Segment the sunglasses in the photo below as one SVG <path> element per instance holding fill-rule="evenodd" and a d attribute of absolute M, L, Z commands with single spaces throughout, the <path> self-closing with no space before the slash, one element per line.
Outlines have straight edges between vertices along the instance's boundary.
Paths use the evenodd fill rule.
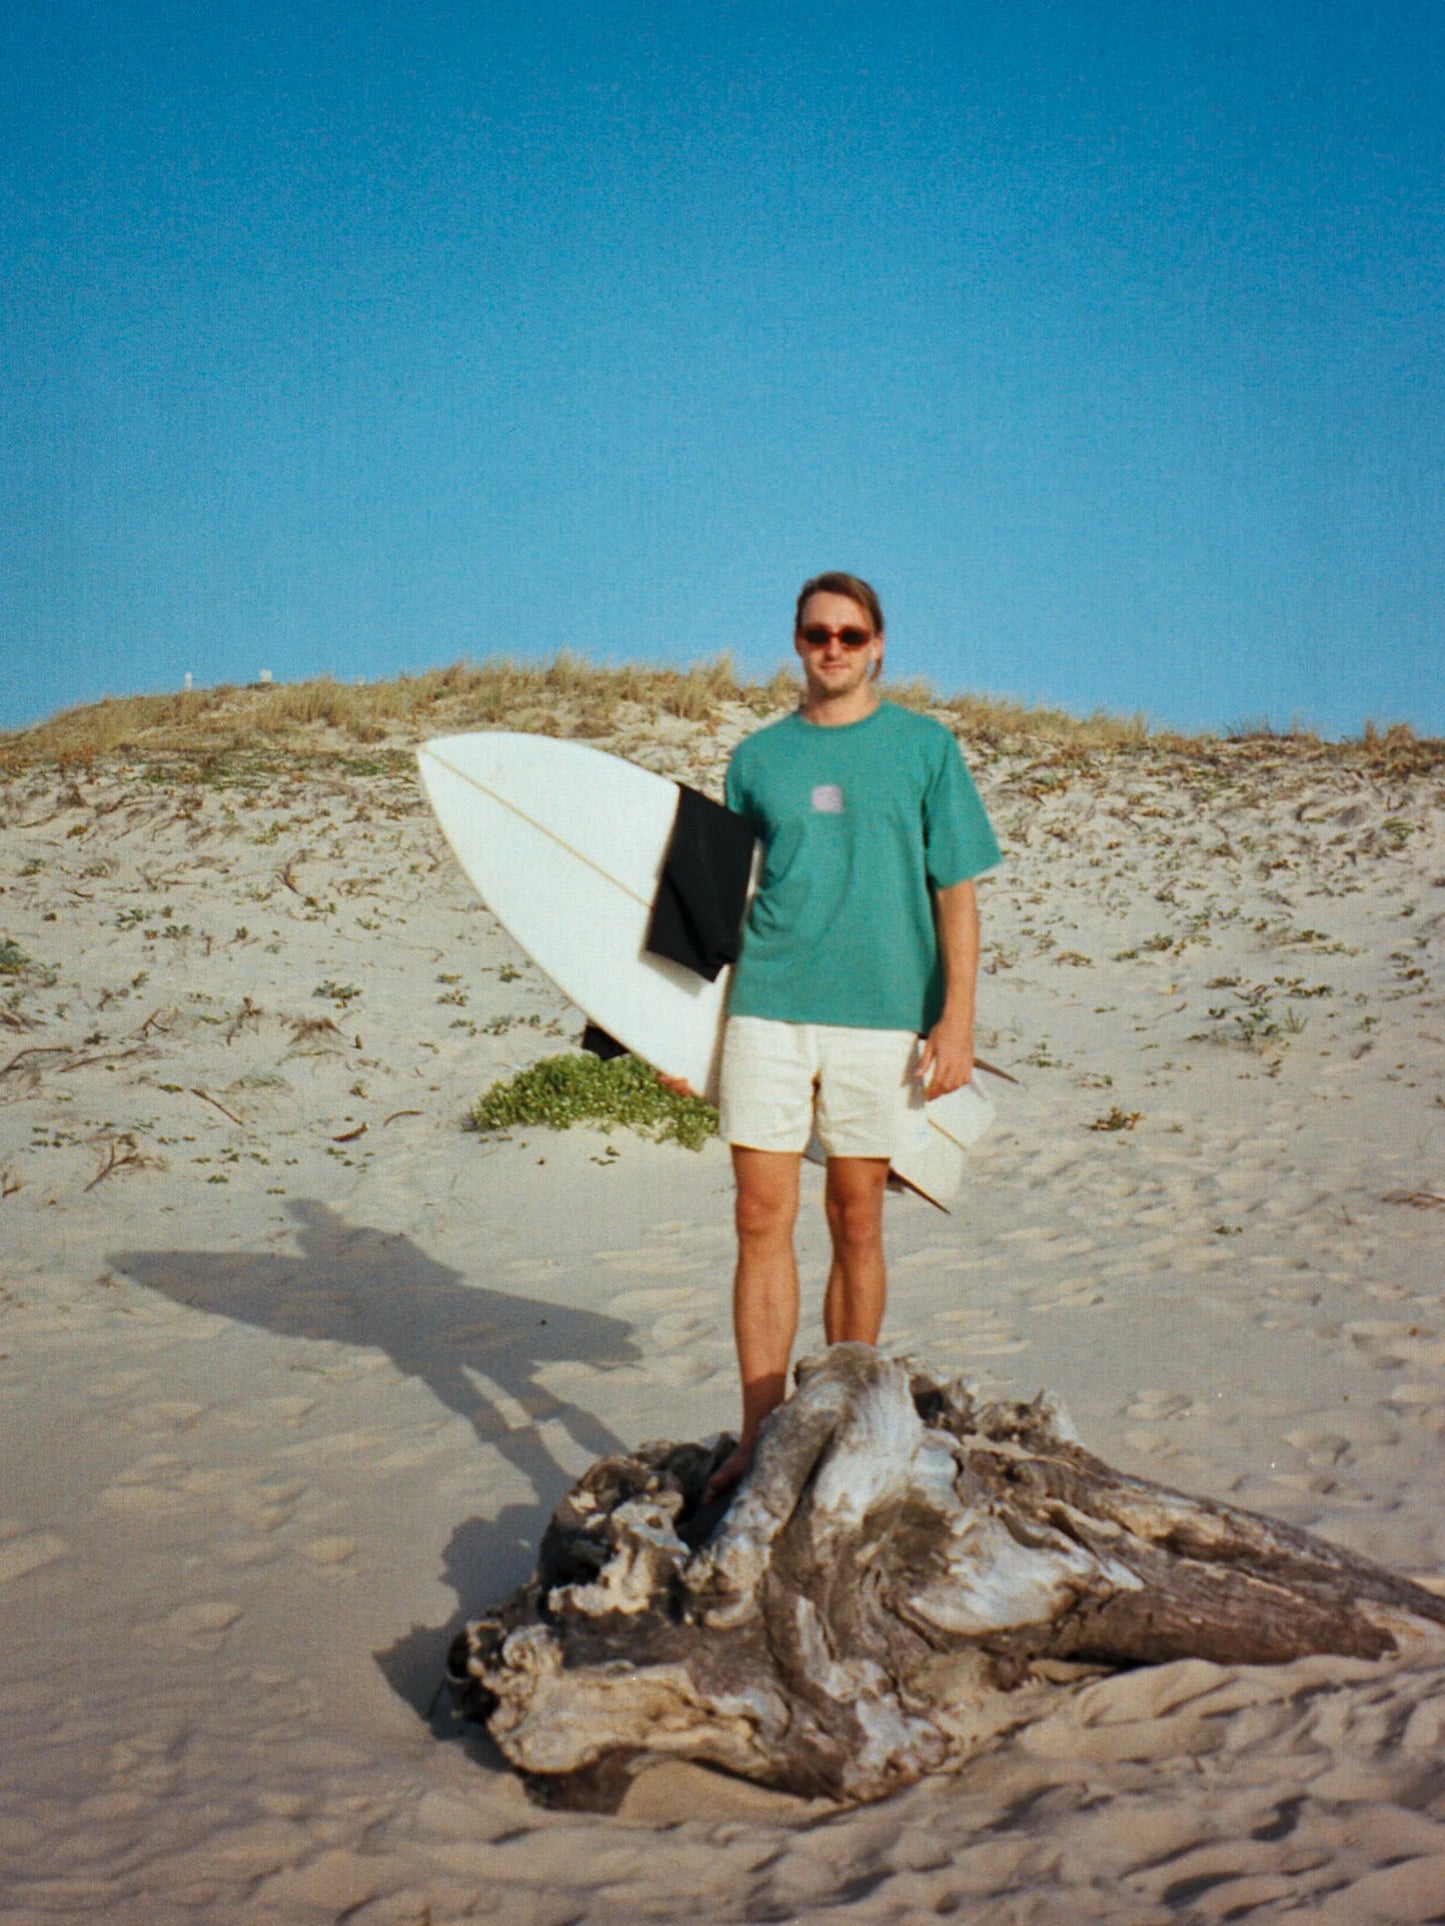
<path fill-rule="evenodd" d="M 850 626 L 833 629 L 820 625 L 810 625 L 800 630 L 801 639 L 810 647 L 823 648 L 835 637 L 845 649 L 854 650 L 865 647 L 873 638 L 872 632 L 862 627 Z"/>

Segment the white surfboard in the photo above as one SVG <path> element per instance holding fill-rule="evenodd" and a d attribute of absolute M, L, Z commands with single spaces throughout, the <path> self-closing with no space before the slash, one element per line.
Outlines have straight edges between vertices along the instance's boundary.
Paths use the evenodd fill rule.
<path fill-rule="evenodd" d="M 646 933 L 678 801 L 676 783 L 580 742 L 506 732 L 486 732 L 435 739 L 420 746 L 417 759 L 426 794 L 463 869 L 499 922 L 572 1003 L 636 1055 L 716 1101 L 728 971 L 711 984 L 681 965 L 646 952 Z M 893 1174 L 943 1209 L 962 1181 L 964 1152 L 993 1122 L 993 1105 L 971 1084 L 914 1112 L 914 1129 L 893 1160 Z"/>

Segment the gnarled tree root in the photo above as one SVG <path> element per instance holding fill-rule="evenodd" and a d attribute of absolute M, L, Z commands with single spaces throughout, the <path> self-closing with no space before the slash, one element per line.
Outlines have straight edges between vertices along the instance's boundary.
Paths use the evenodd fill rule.
<path fill-rule="evenodd" d="M 570 1804 L 614 1805 L 634 1769 L 659 1755 L 693 1759 L 790 1792 L 870 1801 L 964 1758 L 983 1741 L 1041 1714 L 1075 1667 L 1120 1668 L 1190 1657 L 1258 1665 L 1320 1652 L 1374 1658 L 1394 1652 L 1397 1634 L 1445 1622 L 1445 1599 L 1284 1524 L 1117 1473 L 1073 1439 L 1050 1400 L 994 1405 L 861 1345 L 843 1344 L 799 1368 L 799 1390 L 767 1423 L 750 1476 L 719 1523 L 701 1504 L 707 1476 L 733 1444 L 650 1444 L 595 1464 L 555 1510 L 532 1579 L 498 1613 L 472 1622 L 453 1644 L 448 1676 L 461 1711 L 485 1723 L 509 1761 Z"/>

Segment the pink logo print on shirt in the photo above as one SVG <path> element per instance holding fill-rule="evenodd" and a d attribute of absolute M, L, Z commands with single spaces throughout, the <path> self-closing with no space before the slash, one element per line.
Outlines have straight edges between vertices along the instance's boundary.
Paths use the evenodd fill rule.
<path fill-rule="evenodd" d="M 838 814 L 844 813 L 844 802 L 842 788 L 835 784 L 819 784 L 812 789 L 812 808 L 815 813 Z"/>

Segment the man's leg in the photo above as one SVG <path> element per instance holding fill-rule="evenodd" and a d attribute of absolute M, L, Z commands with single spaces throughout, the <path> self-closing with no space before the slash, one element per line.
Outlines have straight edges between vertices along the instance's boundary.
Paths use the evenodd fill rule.
<path fill-rule="evenodd" d="M 736 1450 L 712 1476 L 708 1495 L 714 1495 L 740 1479 L 750 1464 L 761 1422 L 785 1397 L 788 1366 L 798 1324 L 800 1290 L 792 1237 L 798 1209 L 800 1154 L 731 1146 L 736 1184 L 735 1218 L 739 1250 L 734 1285 L 734 1326 L 743 1397 L 742 1433 Z"/>
<path fill-rule="evenodd" d="M 882 1230 L 883 1205 L 890 1160 L 885 1158 L 829 1157 L 824 1201 L 834 1250 L 824 1305 L 824 1333 L 829 1344 L 850 1340 L 876 1344 L 881 1329 L 886 1301 L 886 1274 Z"/>

